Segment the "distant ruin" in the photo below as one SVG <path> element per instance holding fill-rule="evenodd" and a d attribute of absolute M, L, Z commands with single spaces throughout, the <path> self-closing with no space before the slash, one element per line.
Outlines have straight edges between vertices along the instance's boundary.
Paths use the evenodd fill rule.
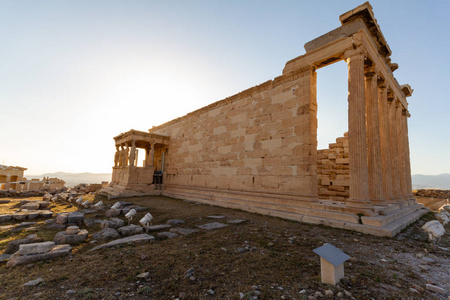
<path fill-rule="evenodd" d="M 340 16 L 341 26 L 305 44 L 306 53 L 287 62 L 280 76 L 225 99 L 144 132 L 132 130 L 115 137 L 116 152 L 111 185 L 102 191 L 112 197 L 123 197 L 160 194 L 172 197 L 239 209 L 311 223 L 349 229 L 376 235 L 392 236 L 426 212 L 415 200 L 412 193 L 407 119 L 410 115 L 406 98 L 413 94 L 410 85 L 399 85 L 392 73 L 399 67 L 390 60 L 391 51 L 373 14 L 371 5 L 367 2 Z M 316 70 L 342 60 L 348 64 L 348 131 L 327 149 L 317 150 L 317 127 Z M 146 150 L 142 166 L 138 166 L 137 147 Z"/>

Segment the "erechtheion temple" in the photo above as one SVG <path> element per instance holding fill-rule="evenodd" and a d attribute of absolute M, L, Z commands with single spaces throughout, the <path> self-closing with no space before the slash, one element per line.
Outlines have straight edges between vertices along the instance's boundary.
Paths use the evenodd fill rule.
<path fill-rule="evenodd" d="M 305 44 L 306 53 L 287 62 L 280 76 L 225 99 L 144 132 L 132 130 L 115 137 L 116 152 L 111 185 L 103 191 L 112 197 L 160 194 L 172 197 L 239 209 L 311 223 L 349 229 L 371 234 L 392 236 L 425 213 L 421 205 L 417 204 L 412 194 L 407 119 L 409 115 L 407 99 L 413 93 L 410 85 L 400 85 L 392 74 L 399 66 L 390 60 L 391 51 L 375 18 L 370 4 L 366 3 L 340 16 L 341 26 Z M 348 131 L 327 149 L 317 150 L 317 125 L 316 70 L 342 60 L 348 64 Z M 138 165 L 137 148 L 146 149 L 142 167 Z"/>

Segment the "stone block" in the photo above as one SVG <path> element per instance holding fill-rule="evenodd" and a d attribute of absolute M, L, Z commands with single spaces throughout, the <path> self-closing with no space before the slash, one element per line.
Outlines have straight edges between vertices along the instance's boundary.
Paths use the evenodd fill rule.
<path fill-rule="evenodd" d="M 131 225 L 118 228 L 118 232 L 123 236 L 128 236 L 140 234 L 144 232 L 143 227 L 132 224 Z"/>
<path fill-rule="evenodd" d="M 65 231 L 57 233 L 55 236 L 54 241 L 57 244 L 68 244 L 72 245 L 79 244 L 85 241 L 88 235 L 88 231 L 86 230 L 82 230 L 75 234 L 69 234 Z"/>
<path fill-rule="evenodd" d="M 103 241 L 112 240 L 120 238 L 120 235 L 115 229 L 111 228 L 103 228 L 102 230 L 94 234 L 92 237 L 95 240 L 99 240 Z"/>
<path fill-rule="evenodd" d="M 26 255 L 22 255 L 18 252 L 11 256 L 11 257 L 5 266 L 9 267 L 13 267 L 19 265 L 30 263 L 36 261 L 46 260 L 69 255 L 72 249 L 71 245 L 54 245 L 48 252 L 36 254 Z M 48 243 L 54 243 L 53 241 Z"/>
<path fill-rule="evenodd" d="M 9 214 L 3 214 L 5 215 L 0 215 L 0 223 L 3 222 L 4 222 L 8 221 L 12 219 L 13 215 Z"/>
<path fill-rule="evenodd" d="M 22 209 L 35 210 L 39 209 L 39 203 L 35 202 L 29 202 L 27 203 L 22 205 L 21 208 Z"/>
<path fill-rule="evenodd" d="M 25 244 L 21 244 L 19 247 L 19 251 L 17 252 L 21 255 L 24 255 L 37 254 L 49 252 L 53 247 L 55 244 L 55 242 L 47 241 L 48 242 L 35 243 Z"/>
<path fill-rule="evenodd" d="M 59 213 L 56 217 L 56 223 L 59 224 L 66 224 L 68 220 L 68 215 L 70 214 L 66 213 Z"/>
<path fill-rule="evenodd" d="M 84 218 L 84 213 L 76 211 L 76 212 L 69 213 L 67 221 L 67 223 L 81 224 Z"/>
<path fill-rule="evenodd" d="M 139 234 L 137 235 L 131 236 L 124 238 L 116 240 L 114 240 L 106 244 L 101 245 L 94 248 L 89 251 L 89 252 L 109 247 L 113 247 L 119 245 L 131 243 L 141 242 L 152 241 L 156 239 L 152 236 L 147 234 Z"/>

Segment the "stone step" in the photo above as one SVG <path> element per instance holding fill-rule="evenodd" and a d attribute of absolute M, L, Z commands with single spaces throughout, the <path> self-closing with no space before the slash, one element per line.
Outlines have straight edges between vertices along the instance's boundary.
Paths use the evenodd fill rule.
<path fill-rule="evenodd" d="M 400 208 L 396 210 L 392 211 L 391 211 L 386 215 L 381 215 L 370 217 L 361 217 L 361 220 L 363 224 L 373 226 L 381 227 L 394 221 L 402 217 L 412 213 L 422 208 L 424 206 L 421 204 L 415 204 L 407 207 Z"/>

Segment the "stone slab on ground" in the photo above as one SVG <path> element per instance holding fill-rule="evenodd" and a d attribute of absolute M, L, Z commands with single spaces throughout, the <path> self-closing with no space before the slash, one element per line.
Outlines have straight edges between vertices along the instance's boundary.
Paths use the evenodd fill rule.
<path fill-rule="evenodd" d="M 176 233 L 170 232 L 159 232 L 158 234 L 157 232 L 157 237 L 161 239 L 169 239 L 174 238 L 180 236 Z"/>
<path fill-rule="evenodd" d="M 76 234 L 67 234 L 67 231 L 59 232 L 55 235 L 54 242 L 57 244 L 65 244 L 74 245 L 79 244 L 85 241 L 88 235 L 89 234 L 87 230 L 83 229 Z"/>
<path fill-rule="evenodd" d="M 13 219 L 16 220 L 20 221 L 25 220 L 26 220 L 26 219 L 28 215 L 27 213 L 14 213 L 12 216 Z"/>
<path fill-rule="evenodd" d="M 47 226 L 48 229 L 59 229 L 61 230 L 66 228 L 66 225 L 64 224 L 60 224 L 54 223 Z"/>
<path fill-rule="evenodd" d="M 46 218 L 51 218 L 53 216 L 53 212 L 49 210 L 42 210 L 44 211 L 40 211 L 40 216 Z"/>
<path fill-rule="evenodd" d="M 17 223 L 16 227 L 25 227 L 37 224 L 37 222 L 22 222 L 18 224 Z"/>
<path fill-rule="evenodd" d="M 33 212 L 28 212 L 28 219 L 30 220 L 35 219 L 40 215 L 40 211 L 31 211 Z"/>
<path fill-rule="evenodd" d="M 106 220 L 102 221 L 101 226 L 101 228 L 112 228 L 116 229 L 124 226 L 126 222 L 118 218 L 111 218 L 110 220 Z"/>
<path fill-rule="evenodd" d="M 132 224 L 131 225 L 118 228 L 117 231 L 123 236 L 129 236 L 143 233 L 144 229 L 140 226 L 139 226 Z"/>
<path fill-rule="evenodd" d="M 43 240 L 40 238 L 22 238 L 24 239 L 20 239 L 14 240 L 8 243 L 4 252 L 6 254 L 13 254 L 19 250 L 20 245 L 25 244 L 29 244 L 42 242 Z"/>
<path fill-rule="evenodd" d="M 227 218 L 225 216 L 221 215 L 212 215 L 208 216 L 208 218 L 215 219 L 222 219 Z"/>
<path fill-rule="evenodd" d="M 5 215 L 0 215 L 0 223 L 3 222 L 8 221 L 12 219 L 12 215 L 10 214 L 3 214 Z"/>
<path fill-rule="evenodd" d="M 167 221 L 167 224 L 174 225 L 178 225 L 187 223 L 183 220 L 179 219 L 171 219 Z"/>
<path fill-rule="evenodd" d="M 94 209 L 85 209 L 81 210 L 82 213 L 87 214 L 93 214 L 98 212 L 98 210 Z"/>
<path fill-rule="evenodd" d="M 37 243 L 24 244 L 21 244 L 17 253 L 20 255 L 26 255 L 39 254 L 48 252 L 55 246 L 55 242 L 49 241 L 45 242 Z"/>
<path fill-rule="evenodd" d="M 39 203 L 33 202 L 28 202 L 30 203 L 23 204 L 21 207 L 21 209 L 35 210 L 39 209 Z"/>
<path fill-rule="evenodd" d="M 82 222 L 84 218 L 84 213 L 77 211 L 75 212 L 69 213 L 67 223 L 73 223 L 78 224 L 82 223 Z"/>
<path fill-rule="evenodd" d="M 6 204 L 10 202 L 12 200 L 8 200 L 4 199 L 5 200 L 0 200 L 0 204 Z"/>
<path fill-rule="evenodd" d="M 120 235 L 115 229 L 111 228 L 103 228 L 103 229 L 93 235 L 92 237 L 94 240 L 98 240 L 103 241 L 112 240 L 120 238 Z"/>
<path fill-rule="evenodd" d="M 119 209 L 115 210 L 117 209 L 108 209 L 107 211 L 106 209 L 105 216 L 108 217 L 114 217 L 120 215 L 121 210 Z"/>
<path fill-rule="evenodd" d="M 115 240 L 105 244 L 95 247 L 89 251 L 93 251 L 109 247 L 113 247 L 119 245 L 131 243 L 140 242 L 152 241 L 156 239 L 151 235 L 146 234 L 144 233 L 145 234 L 140 234 L 123 238 Z"/>
<path fill-rule="evenodd" d="M 0 262 L 7 260 L 13 255 L 11 254 L 4 254 L 0 255 Z"/>
<path fill-rule="evenodd" d="M 212 222 L 214 223 L 208 223 L 201 225 L 196 226 L 199 228 L 201 228 L 207 230 L 217 229 L 229 226 L 227 225 L 222 223 L 216 222 Z"/>
<path fill-rule="evenodd" d="M 126 214 L 132 209 L 135 209 L 136 212 L 140 212 L 145 211 L 148 209 L 145 207 L 143 207 L 135 205 L 131 205 L 126 207 L 125 207 L 121 209 L 121 214 L 125 215 Z"/>
<path fill-rule="evenodd" d="M 162 224 L 164 225 L 157 225 L 149 226 L 147 229 L 147 231 L 152 232 L 170 228 L 173 226 L 166 224 Z"/>
<path fill-rule="evenodd" d="M 40 201 L 36 201 L 34 202 L 39 204 L 39 209 L 45 209 L 49 207 L 50 205 L 50 203 L 46 201 L 44 201 L 38 200 Z"/>
<path fill-rule="evenodd" d="M 20 255 L 18 252 L 11 256 L 9 260 L 6 265 L 8 267 L 12 267 L 18 265 L 30 263 L 36 261 L 46 260 L 69 255 L 72 249 L 71 245 L 55 245 L 50 251 L 46 253 L 27 255 Z"/>
<path fill-rule="evenodd" d="M 33 287 L 38 285 L 43 282 L 45 282 L 45 280 L 41 278 L 40 278 L 33 280 L 29 281 L 22 285 L 22 286 L 27 287 L 27 286 L 29 287 Z"/>
<path fill-rule="evenodd" d="M 186 236 L 190 235 L 194 233 L 197 233 L 198 231 L 197 229 L 181 228 L 172 228 L 170 231 L 170 232 L 180 234 L 178 235 Z"/>
<path fill-rule="evenodd" d="M 56 223 L 59 224 L 66 224 L 68 219 L 68 213 L 59 213 L 58 215 L 57 213 L 56 219 Z"/>
<path fill-rule="evenodd" d="M 227 221 L 227 223 L 232 224 L 239 224 L 247 222 L 249 220 L 239 219 L 233 219 L 235 220 L 231 220 Z"/>
<path fill-rule="evenodd" d="M 83 221 L 84 225 L 88 227 L 97 226 L 95 225 L 103 224 L 101 223 L 105 220 L 97 219 L 84 218 Z"/>

